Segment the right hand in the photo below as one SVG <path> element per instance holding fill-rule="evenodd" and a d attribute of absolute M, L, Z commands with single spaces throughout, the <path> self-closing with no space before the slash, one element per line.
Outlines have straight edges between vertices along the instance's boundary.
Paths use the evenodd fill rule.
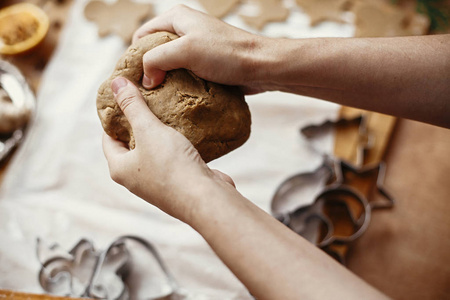
<path fill-rule="evenodd" d="M 258 70 L 258 63 L 264 57 L 261 50 L 266 50 L 263 45 L 266 38 L 252 34 L 232 26 L 218 19 L 183 5 L 179 5 L 158 16 L 141 26 L 134 34 L 133 42 L 146 35 L 159 31 L 167 31 L 177 34 L 180 38 L 150 50 L 145 54 L 143 60 L 144 72 L 143 87 L 150 89 L 156 87 L 164 80 L 166 71 L 181 68 L 189 69 L 198 76 L 206 80 L 227 85 L 240 85 L 246 94 L 255 94 L 266 90 Z"/>
<path fill-rule="evenodd" d="M 118 104 L 132 127 L 136 143 L 135 148 L 131 151 L 127 145 L 104 134 L 103 143 L 104 153 L 107 159 L 112 179 L 118 183 L 124 186 L 136 195 L 176 218 L 177 218 L 191 225 L 199 207 L 206 205 L 214 205 L 214 201 L 209 198 L 204 200 L 209 190 L 219 186 L 219 192 L 224 189 L 235 190 L 234 183 L 229 176 L 216 170 L 211 170 L 201 158 L 198 152 L 191 143 L 180 133 L 160 121 L 147 106 L 139 90 L 129 81 L 124 78 L 116 78 L 111 86 Z"/>

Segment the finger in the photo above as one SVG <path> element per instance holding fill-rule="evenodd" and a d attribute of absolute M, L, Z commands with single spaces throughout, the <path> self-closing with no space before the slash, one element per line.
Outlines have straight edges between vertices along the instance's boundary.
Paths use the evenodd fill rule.
<path fill-rule="evenodd" d="M 143 57 L 143 63 L 144 75 L 142 83 L 145 88 L 151 89 L 159 85 L 164 79 L 167 71 L 181 68 L 190 69 L 190 61 L 192 60 L 191 53 L 194 49 L 187 47 L 184 38 L 180 38 L 154 48 L 145 53 Z"/>
<path fill-rule="evenodd" d="M 138 28 L 133 35 L 132 43 L 136 42 L 139 39 L 149 34 L 154 33 L 160 31 L 166 31 L 176 33 L 173 27 L 173 19 L 174 19 L 170 11 L 155 17 Z"/>
<path fill-rule="evenodd" d="M 175 21 L 179 18 L 177 17 L 185 15 L 187 10 L 193 10 L 188 7 L 181 4 L 176 6 L 168 11 L 154 18 L 147 22 L 139 28 L 136 31 L 133 36 L 133 43 L 140 38 L 146 35 L 160 31 L 167 31 L 181 35 L 181 32 L 176 30 L 178 29 L 174 25 Z"/>
<path fill-rule="evenodd" d="M 104 133 L 103 134 L 102 143 L 104 155 L 108 161 L 112 161 L 116 160 L 120 156 L 124 154 L 129 152 L 129 150 L 126 144 L 109 136 L 108 134 Z"/>
<path fill-rule="evenodd" d="M 117 140 L 116 140 L 104 133 L 102 142 L 103 146 L 103 151 L 108 163 L 108 166 L 111 178 L 116 182 L 120 184 L 124 183 L 123 182 L 123 172 L 125 169 L 126 164 L 124 158 L 124 154 L 129 153 L 129 151 L 125 144 Z"/>
<path fill-rule="evenodd" d="M 261 93 L 265 91 L 264 89 L 258 87 L 242 86 L 241 87 L 240 86 L 241 90 L 245 95 L 255 95 Z"/>
<path fill-rule="evenodd" d="M 111 86 L 114 93 L 115 99 L 133 129 L 134 136 L 138 139 L 141 134 L 151 128 L 155 128 L 164 124 L 152 113 L 145 102 L 139 89 L 128 80 L 122 77 L 118 77 L 112 81 Z"/>
<path fill-rule="evenodd" d="M 144 88 L 148 89 L 152 89 L 158 86 L 159 85 L 163 82 L 166 75 L 166 72 L 162 70 L 154 68 L 148 67 L 147 68 L 147 73 L 144 72 L 144 75 L 142 80 L 142 84 Z"/>

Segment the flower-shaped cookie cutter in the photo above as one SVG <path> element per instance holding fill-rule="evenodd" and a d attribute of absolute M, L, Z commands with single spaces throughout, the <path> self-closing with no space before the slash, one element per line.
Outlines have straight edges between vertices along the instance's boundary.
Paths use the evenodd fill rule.
<path fill-rule="evenodd" d="M 0 59 L 0 88 L 4 90 L 15 106 L 28 110 L 33 114 L 36 104 L 36 99 L 30 87 L 22 74 L 15 66 L 8 62 Z M 23 139 L 27 124 L 22 127 L 9 134 L 0 136 L 0 161 L 1 163 Z"/>
<path fill-rule="evenodd" d="M 37 255 L 41 265 L 39 273 L 39 283 L 46 292 L 53 294 L 75 297 L 87 297 L 97 299 L 113 299 L 121 300 L 142 298 L 142 296 L 135 296 L 140 293 L 129 286 L 127 279 L 133 271 L 133 252 L 128 244 L 132 242 L 143 248 L 149 254 L 153 257 L 163 274 L 165 283 L 157 296 L 150 296 L 145 295 L 145 299 L 180 299 L 179 287 L 154 246 L 144 239 L 134 236 L 122 236 L 114 241 L 103 251 L 95 250 L 92 242 L 86 239 L 81 240 L 68 252 L 64 252 L 57 244 L 43 250 L 42 242 L 38 238 L 37 249 Z M 44 250 L 49 252 L 43 260 Z M 141 279 L 140 281 L 153 280 L 149 278 Z"/>

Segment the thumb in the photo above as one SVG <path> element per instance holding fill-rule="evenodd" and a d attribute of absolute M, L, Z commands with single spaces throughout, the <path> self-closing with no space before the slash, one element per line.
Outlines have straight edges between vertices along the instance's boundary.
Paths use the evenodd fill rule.
<path fill-rule="evenodd" d="M 128 80 L 122 77 L 117 77 L 112 81 L 111 86 L 115 99 L 131 126 L 135 136 L 151 127 L 162 125 L 161 121 L 152 113 L 145 102 L 139 89 L 132 83 Z"/>

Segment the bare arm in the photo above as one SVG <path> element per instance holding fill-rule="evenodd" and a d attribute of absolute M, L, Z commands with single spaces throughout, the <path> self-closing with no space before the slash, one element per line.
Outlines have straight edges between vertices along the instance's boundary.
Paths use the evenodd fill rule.
<path fill-rule="evenodd" d="M 257 299 L 385 299 L 383 295 L 368 285 L 339 264 L 246 199 L 236 190 L 231 179 L 225 174 L 209 169 L 190 142 L 178 132 L 160 122 L 147 107 L 138 89 L 124 78 L 113 80 L 112 87 L 115 92 L 117 101 L 132 126 L 136 141 L 135 150 L 130 150 L 122 143 L 104 135 L 103 145 L 112 178 L 138 196 L 169 214 L 187 223 L 201 234 L 221 259 Z"/>
<path fill-rule="evenodd" d="M 275 70 L 276 74 L 262 74 L 261 78 L 270 78 L 273 88 L 331 101 L 341 104 L 365 109 L 416 120 L 450 128 L 450 35 L 386 38 L 338 38 L 295 40 L 269 41 L 280 49 L 279 56 L 271 61 L 262 60 L 260 70 Z"/>
<path fill-rule="evenodd" d="M 145 24 L 135 34 L 135 39 L 152 32 L 164 30 L 178 34 L 182 38 L 151 50 L 144 57 L 144 68 L 147 79 L 143 81 L 150 89 L 163 81 L 165 71 L 178 68 L 188 68 L 202 78 L 220 83 L 242 86 L 247 93 L 254 93 L 273 90 L 279 90 L 318 98 L 342 104 L 412 119 L 450 128 L 450 35 L 391 38 L 328 38 L 306 39 L 272 39 L 254 35 L 224 23 L 202 13 L 183 6 L 179 6 Z"/>
<path fill-rule="evenodd" d="M 219 183 L 208 187 L 208 191 L 203 197 L 203 204 L 198 209 L 189 224 L 201 234 L 219 257 L 249 290 L 256 299 L 387 299 L 382 294 L 364 282 L 321 251 L 246 199 L 233 188 Z M 215 200 L 213 205 L 207 201 Z"/>

